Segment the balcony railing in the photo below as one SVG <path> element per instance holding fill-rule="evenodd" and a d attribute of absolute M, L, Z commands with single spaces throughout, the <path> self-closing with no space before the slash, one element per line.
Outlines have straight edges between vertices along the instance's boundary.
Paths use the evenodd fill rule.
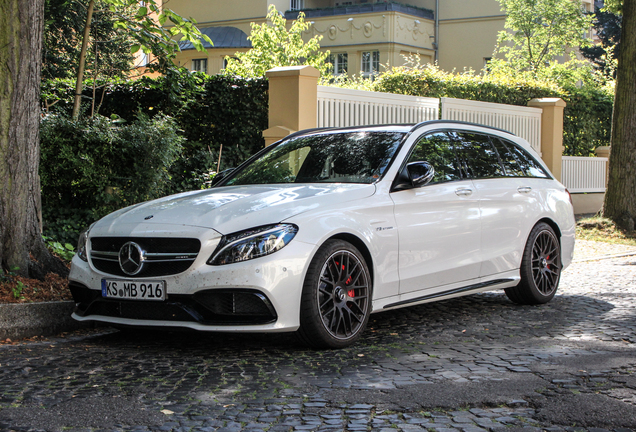
<path fill-rule="evenodd" d="M 313 18 L 333 16 L 344 15 L 350 15 L 366 13 L 393 11 L 400 12 L 423 18 L 434 19 L 434 13 L 432 10 L 396 3 L 376 3 L 372 4 L 363 4 L 338 7 L 314 9 L 303 9 L 306 18 Z M 294 20 L 298 18 L 299 10 L 285 11 L 285 18 Z"/>

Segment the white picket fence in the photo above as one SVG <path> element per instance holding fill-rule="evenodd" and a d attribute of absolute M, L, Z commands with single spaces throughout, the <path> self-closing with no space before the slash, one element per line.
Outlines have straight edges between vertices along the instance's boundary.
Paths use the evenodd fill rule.
<path fill-rule="evenodd" d="M 435 98 L 428 98 L 339 88 L 324 86 L 318 86 L 317 127 L 339 127 L 390 124 L 412 124 L 424 121 L 439 119 L 439 100 Z"/>
<path fill-rule="evenodd" d="M 442 97 L 441 102 L 441 118 L 445 120 L 453 120 L 470 122 L 494 127 L 508 131 L 528 141 L 534 150 L 541 155 L 541 119 L 542 109 L 538 108 L 466 100 Z"/>
<path fill-rule="evenodd" d="M 582 157 L 562 156 L 562 165 L 561 182 L 567 187 L 570 192 L 575 193 L 588 192 L 586 193 L 601 192 L 605 192 L 606 188 L 606 178 L 607 174 L 606 170 L 608 158 L 598 157 Z"/>

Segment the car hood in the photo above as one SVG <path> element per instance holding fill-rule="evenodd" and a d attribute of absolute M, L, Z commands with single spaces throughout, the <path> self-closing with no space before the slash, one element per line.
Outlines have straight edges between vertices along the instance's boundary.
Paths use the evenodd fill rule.
<path fill-rule="evenodd" d="M 91 230 L 91 235 L 123 235 L 127 233 L 153 230 L 153 225 L 172 225 L 211 228 L 222 234 L 227 234 L 257 226 L 278 223 L 295 215 L 328 205 L 335 205 L 370 196 L 375 192 L 375 186 L 364 184 L 318 184 L 302 185 L 293 184 L 289 185 L 256 185 L 223 187 L 174 195 L 128 207 L 115 212 L 99 220 Z"/>

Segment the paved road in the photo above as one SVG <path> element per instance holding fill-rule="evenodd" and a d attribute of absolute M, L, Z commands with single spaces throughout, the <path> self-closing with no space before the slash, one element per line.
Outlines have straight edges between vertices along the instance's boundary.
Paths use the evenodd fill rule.
<path fill-rule="evenodd" d="M 572 264 L 563 276 L 560 292 L 550 304 L 538 307 L 521 307 L 510 303 L 502 293 L 494 292 L 373 315 L 362 341 L 350 349 L 335 351 L 313 351 L 297 346 L 294 339 L 280 335 L 270 336 L 187 334 L 126 334 L 108 329 L 35 342 L 0 346 L 0 430 L 198 431 L 383 430 L 461 432 L 534 430 L 567 431 L 636 431 L 636 256 Z"/>

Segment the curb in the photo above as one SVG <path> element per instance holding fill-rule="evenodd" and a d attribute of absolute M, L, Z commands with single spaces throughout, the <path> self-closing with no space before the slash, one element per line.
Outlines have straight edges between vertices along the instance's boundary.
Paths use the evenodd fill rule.
<path fill-rule="evenodd" d="M 36 336 L 47 336 L 83 328 L 91 327 L 93 323 L 81 323 L 70 318 L 76 304 L 72 301 L 57 301 L 55 302 L 29 303 L 9 304 L 0 304 L 0 341 L 9 338 L 14 340 L 24 338 Z"/>

